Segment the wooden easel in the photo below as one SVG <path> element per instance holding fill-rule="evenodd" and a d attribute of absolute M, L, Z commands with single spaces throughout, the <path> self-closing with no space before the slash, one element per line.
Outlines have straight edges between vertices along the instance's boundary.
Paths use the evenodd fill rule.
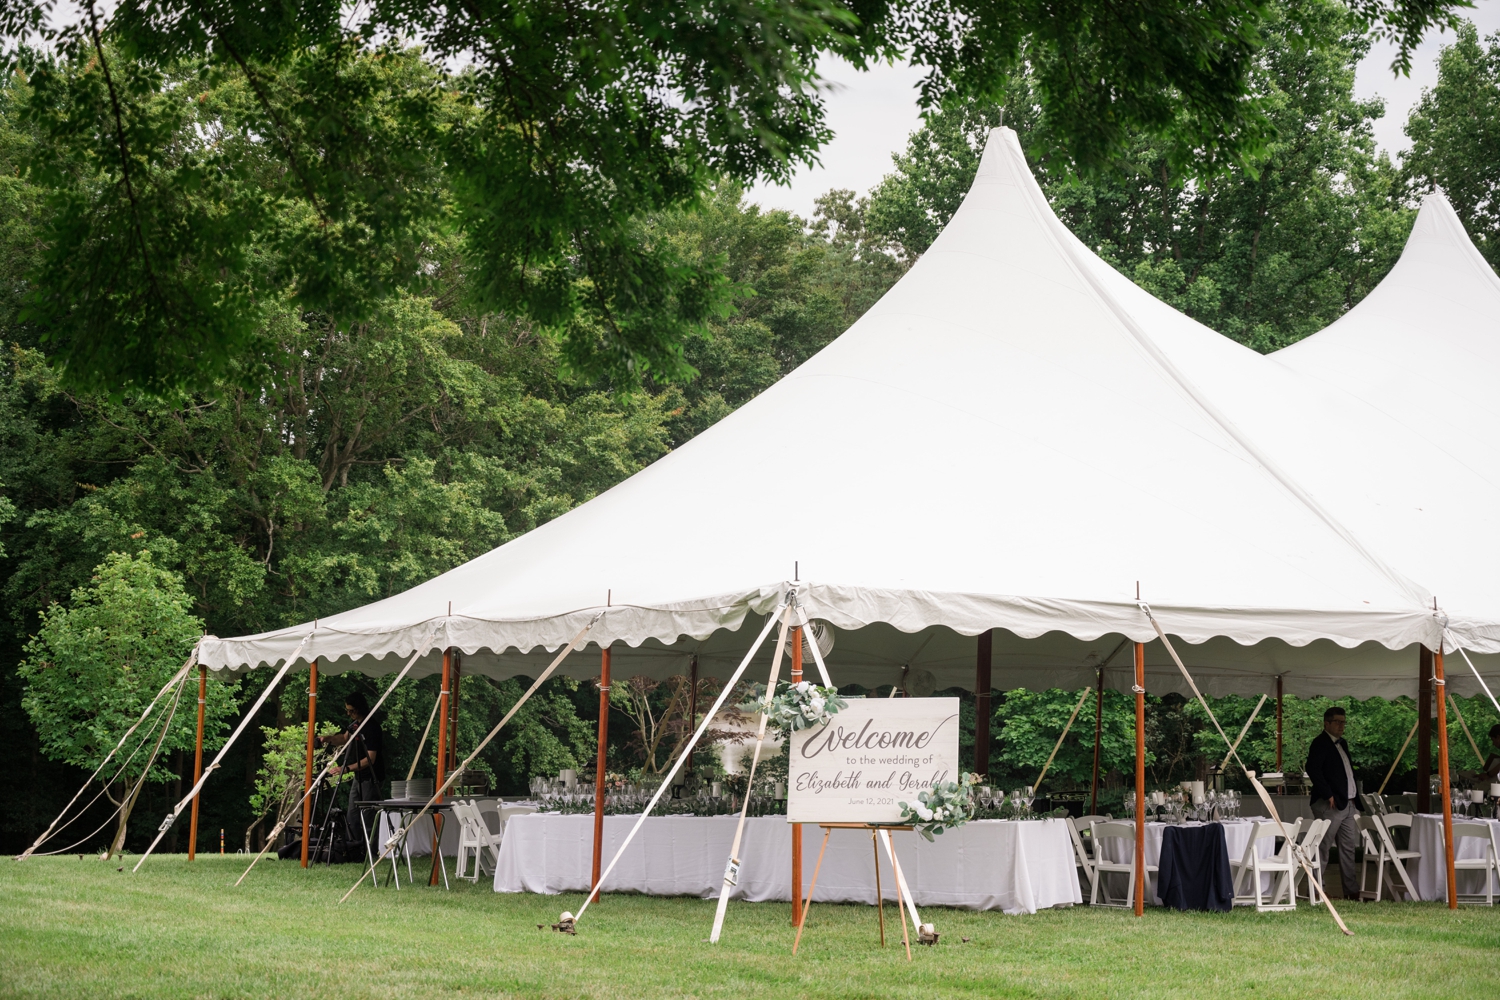
<path fill-rule="evenodd" d="M 825 833 L 803 908 L 793 947 L 793 955 L 796 956 L 812 900 L 825 851 L 833 829 L 848 829 L 869 830 L 871 837 L 874 863 L 881 946 L 885 946 L 885 930 L 883 908 L 883 895 L 880 875 L 878 835 L 880 831 L 896 832 L 914 830 L 913 826 L 858 823 L 834 823 L 819 823 Z M 898 901 L 898 913 L 900 917 L 907 960 L 911 961 L 910 941 L 903 908 L 905 904 L 902 889 L 902 880 L 898 877 L 896 881 Z M 894 844 L 891 848 L 894 857 Z"/>

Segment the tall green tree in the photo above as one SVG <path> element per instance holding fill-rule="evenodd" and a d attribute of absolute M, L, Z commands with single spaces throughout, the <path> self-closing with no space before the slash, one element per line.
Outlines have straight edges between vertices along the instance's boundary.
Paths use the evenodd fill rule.
<path fill-rule="evenodd" d="M 576 371 L 625 383 L 687 376 L 682 344 L 727 308 L 723 275 L 675 255 L 645 224 L 650 214 L 698 204 L 717 180 L 784 179 L 830 138 L 818 89 L 817 59 L 836 54 L 859 66 L 900 57 L 931 70 L 921 92 L 927 105 L 996 98 L 1011 74 L 1028 67 L 1058 155 L 1088 171 L 1111 161 L 1139 133 L 1159 138 L 1174 170 L 1199 160 L 1248 161 L 1265 139 L 1265 118 L 1251 86 L 1267 8 L 1264 0 L 1124 0 L 1118 3 L 973 0 L 710 0 L 668 5 L 622 0 L 583 6 L 538 2 L 328 4 L 127 0 L 105 15 L 91 2 L 64 12 L 50 4 L 12 0 L 0 6 L 0 31 L 32 80 L 39 147 L 31 166 L 54 208 L 46 226 L 47 262 L 32 273 L 38 325 L 61 347 L 75 385 L 154 391 L 204 387 L 259 324 L 261 304 L 291 289 L 302 307 L 355 323 L 343 310 L 425 276 L 424 234 L 438 191 L 452 200 L 481 307 L 527 318 L 560 338 L 563 359 Z M 1458 0 L 1355 0 L 1361 22 L 1396 35 L 1403 61 L 1429 26 L 1449 22 Z M 259 271 L 256 248 L 298 234 L 305 251 L 293 275 Z M 223 80 L 235 80 L 247 99 L 233 109 L 208 111 L 183 96 Z M 422 38 L 424 75 L 380 38 Z M 228 153 L 234 135 L 253 140 L 263 171 Z M 439 189 L 422 178 L 439 163 L 445 180 Z"/>
<path fill-rule="evenodd" d="M 201 622 L 187 610 L 189 602 L 178 576 L 155 565 L 148 551 L 134 557 L 114 552 L 101 563 L 91 584 L 72 593 L 70 604 L 50 607 L 19 671 L 27 686 L 22 704 L 36 728 L 44 751 L 51 757 L 88 770 L 98 769 L 160 689 L 177 672 L 202 633 Z M 166 782 L 173 777 L 152 754 L 156 748 L 165 753 L 194 748 L 196 728 L 196 698 L 165 699 L 101 774 L 105 792 L 118 809 L 110 855 L 122 849 L 130 816 L 145 781 Z M 205 708 L 205 746 L 212 748 L 223 742 L 222 721 L 236 709 L 232 686 L 217 682 L 210 684 Z M 189 677 L 181 687 L 193 687 Z"/>
<path fill-rule="evenodd" d="M 1145 132 L 1134 133 L 1117 169 L 1080 180 L 1067 162 L 1052 156 L 1054 126 L 1036 99 L 1034 77 L 1017 77 L 1002 102 L 958 104 L 931 115 L 896 159 L 896 170 L 870 195 L 869 225 L 909 258 L 924 252 L 963 200 L 990 129 L 1003 119 L 1018 130 L 1030 164 L 1058 214 L 1080 239 L 1147 290 L 1217 330 L 1261 351 L 1275 350 L 1329 324 L 1373 288 L 1398 257 L 1411 223 L 1411 212 L 1399 203 L 1397 170 L 1374 149 L 1371 124 L 1384 112 L 1379 101 L 1354 97 L 1354 70 L 1369 48 L 1361 21 L 1342 4 L 1320 1 L 1271 7 L 1262 26 L 1263 46 L 1256 58 L 1250 86 L 1266 116 L 1268 135 L 1262 157 L 1250 167 L 1215 154 L 1184 170 L 1169 142 Z"/>
<path fill-rule="evenodd" d="M 1402 158 L 1403 175 L 1415 195 L 1441 187 L 1480 250 L 1492 266 L 1500 267 L 1500 32 L 1481 41 L 1474 26 L 1468 22 L 1459 29 L 1456 41 L 1441 51 L 1436 85 L 1425 90 L 1404 126 L 1413 146 Z"/>

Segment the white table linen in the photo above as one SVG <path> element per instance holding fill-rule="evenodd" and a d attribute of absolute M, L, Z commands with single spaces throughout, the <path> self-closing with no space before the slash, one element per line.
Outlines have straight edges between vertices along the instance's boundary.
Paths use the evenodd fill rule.
<path fill-rule="evenodd" d="M 1422 858 L 1405 862 L 1420 900 L 1447 902 L 1446 856 L 1443 847 L 1443 818 L 1441 814 L 1418 814 L 1413 817 L 1409 849 L 1422 852 Z M 1460 898 L 1470 894 L 1482 894 L 1485 889 L 1483 872 L 1458 870 L 1455 875 Z M 1465 838 L 1457 842 L 1457 858 L 1480 858 L 1484 856 L 1484 844 L 1475 838 Z M 1500 833 L 1500 820 L 1484 819 L 1486 823 Z"/>
<path fill-rule="evenodd" d="M 1082 902 L 1068 830 L 1062 820 L 1020 821 L 975 821 L 927 841 L 912 831 L 892 834 L 905 879 L 918 906 L 942 905 L 969 909 L 998 909 L 1014 914 Z M 605 884 L 605 891 L 716 898 L 738 817 L 650 817 Z M 593 817 L 588 815 L 533 814 L 508 820 L 494 880 L 496 892 L 587 892 L 591 874 Z M 731 898 L 755 901 L 790 901 L 791 826 L 780 816 L 747 819 L 738 883 Z M 856 829 L 834 829 L 819 874 L 813 902 L 875 902 L 874 860 L 869 832 Z M 635 821 L 635 816 L 606 816 L 603 858 L 606 866 Z M 812 879 L 824 831 L 813 823 L 803 825 L 804 892 Z M 880 859 L 882 896 L 889 901 L 897 899 L 894 878 L 882 846 Z"/>
<path fill-rule="evenodd" d="M 1242 861 L 1256 822 L 1274 822 L 1265 818 L 1242 818 L 1219 821 L 1224 828 L 1227 856 L 1232 863 Z M 1158 867 L 1164 831 L 1170 824 L 1151 821 L 1146 823 L 1145 856 L 1147 867 Z M 1100 848 L 1106 860 L 1117 863 L 1128 863 L 1130 858 L 1125 856 L 1130 850 L 1128 842 L 1118 838 L 1105 838 Z M 1163 905 L 1157 891 L 1157 872 L 1148 872 L 1147 883 L 1148 890 L 1147 901 L 1152 905 Z M 1111 883 L 1111 895 L 1120 896 L 1124 895 L 1126 874 L 1105 873 L 1106 877 L 1116 879 L 1120 884 Z M 1262 840 L 1257 846 L 1257 853 L 1263 858 L 1270 858 L 1274 852 L 1274 841 Z M 1262 888 L 1269 892 L 1271 875 L 1262 875 Z M 1207 824 L 1196 822 L 1180 824 L 1186 827 L 1200 827 Z"/>

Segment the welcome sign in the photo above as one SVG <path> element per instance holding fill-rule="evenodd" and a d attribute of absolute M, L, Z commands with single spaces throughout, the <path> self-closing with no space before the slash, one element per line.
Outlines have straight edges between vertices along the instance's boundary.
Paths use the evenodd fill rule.
<path fill-rule="evenodd" d="M 787 816 L 789 822 L 900 823 L 900 801 L 915 802 L 919 793 L 934 785 L 957 780 L 959 752 L 959 702 L 957 698 L 914 698 L 906 699 L 853 699 L 826 724 L 792 734 Z"/>

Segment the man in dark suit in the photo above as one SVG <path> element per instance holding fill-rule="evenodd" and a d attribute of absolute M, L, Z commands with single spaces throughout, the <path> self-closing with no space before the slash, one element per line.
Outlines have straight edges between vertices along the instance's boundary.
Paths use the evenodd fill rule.
<path fill-rule="evenodd" d="M 1328 820 L 1330 824 L 1318 848 L 1325 884 L 1331 847 L 1337 843 L 1344 898 L 1357 900 L 1359 891 L 1356 855 L 1359 838 L 1356 802 L 1357 790 L 1347 743 L 1343 738 L 1346 722 L 1345 709 L 1334 705 L 1325 712 L 1324 731 L 1312 740 L 1308 754 L 1306 769 L 1311 781 L 1311 810 L 1315 818 Z"/>

